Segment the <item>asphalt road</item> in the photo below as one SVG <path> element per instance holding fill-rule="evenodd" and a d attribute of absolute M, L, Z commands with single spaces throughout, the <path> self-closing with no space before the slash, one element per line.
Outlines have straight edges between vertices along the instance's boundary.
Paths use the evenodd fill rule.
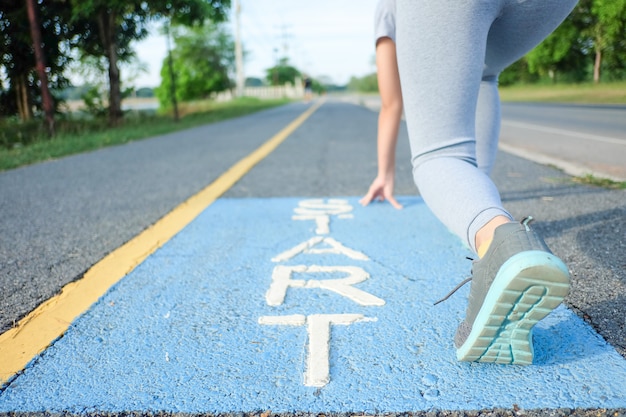
<path fill-rule="evenodd" d="M 67 283 L 80 278 L 90 266 L 146 228 L 183 201 L 210 183 L 229 167 L 275 134 L 306 109 L 308 104 L 296 103 L 237 119 L 0 173 L 0 331 L 6 331 L 43 301 L 54 295 Z M 626 357 L 626 252 L 626 190 L 612 190 L 577 184 L 566 172 L 500 151 L 493 176 L 501 191 L 505 205 L 517 218 L 531 214 L 537 219 L 536 226 L 554 252 L 569 265 L 573 278 L 572 291 L 565 303 L 595 328 L 622 356 Z M 340 100 L 330 99 L 281 145 L 223 196 L 236 198 L 259 197 L 313 197 L 358 196 L 363 194 L 376 173 L 376 111 Z M 403 124 L 400 132 L 396 195 L 417 195 L 410 171 L 407 133 Z M 575 122 L 565 120 L 563 126 L 549 126 L 555 129 L 571 129 Z M 520 139 L 514 132 L 507 132 L 507 142 Z M 614 134 L 608 131 L 597 132 L 608 137 Z"/>
<path fill-rule="evenodd" d="M 502 108 L 503 120 L 501 134 L 501 144 L 504 149 L 517 155 L 559 167 L 571 175 L 582 176 L 590 174 L 600 178 L 605 178 L 626 182 L 626 106 L 608 106 L 512 103 L 505 103 Z"/>

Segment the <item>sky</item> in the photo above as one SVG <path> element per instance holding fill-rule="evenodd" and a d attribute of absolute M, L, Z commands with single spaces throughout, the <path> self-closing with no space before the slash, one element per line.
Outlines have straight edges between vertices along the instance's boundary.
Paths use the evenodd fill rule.
<path fill-rule="evenodd" d="M 374 39 L 373 18 L 377 0 L 239 0 L 241 6 L 240 23 L 242 45 L 247 54 L 244 61 L 244 73 L 246 77 L 264 78 L 266 69 L 272 67 L 278 59 L 287 56 L 291 65 L 314 78 L 328 77 L 337 85 L 346 84 L 352 76 L 360 77 L 374 72 Z M 150 36 L 134 46 L 138 57 L 147 67 L 148 72 L 135 78 L 134 84 L 138 87 L 154 87 L 160 84 L 160 67 L 166 53 L 166 41 L 164 36 L 159 34 L 155 27 Z M 235 0 L 232 0 L 231 20 L 227 25 L 235 38 Z"/>

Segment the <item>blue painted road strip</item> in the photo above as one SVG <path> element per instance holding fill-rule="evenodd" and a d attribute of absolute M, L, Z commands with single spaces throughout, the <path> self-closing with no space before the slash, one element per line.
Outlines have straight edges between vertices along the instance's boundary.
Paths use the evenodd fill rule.
<path fill-rule="evenodd" d="M 91 412 L 154 411 L 204 413 L 223 413 L 268 410 L 275 412 L 392 412 L 437 410 L 470 410 L 500 408 L 626 408 L 626 361 L 574 313 L 562 306 L 535 327 L 535 364 L 525 367 L 457 362 L 452 338 L 465 310 L 469 285 L 437 307 L 432 304 L 470 272 L 469 251 L 432 216 L 420 198 L 402 198 L 405 209 L 398 211 L 383 203 L 360 208 L 356 198 L 315 200 L 299 199 L 220 199 L 205 210 L 199 217 L 116 285 L 0 393 L 0 412 Z"/>

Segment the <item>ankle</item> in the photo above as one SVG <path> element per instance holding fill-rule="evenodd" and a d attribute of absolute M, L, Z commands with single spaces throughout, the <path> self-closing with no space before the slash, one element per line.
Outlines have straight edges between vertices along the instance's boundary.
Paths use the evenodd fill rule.
<path fill-rule="evenodd" d="M 476 233 L 475 240 L 475 245 L 478 256 L 482 258 L 487 251 L 493 239 L 494 233 L 496 228 L 501 225 L 512 222 L 512 220 L 505 216 L 497 216 L 491 220 L 486 224 Z"/>

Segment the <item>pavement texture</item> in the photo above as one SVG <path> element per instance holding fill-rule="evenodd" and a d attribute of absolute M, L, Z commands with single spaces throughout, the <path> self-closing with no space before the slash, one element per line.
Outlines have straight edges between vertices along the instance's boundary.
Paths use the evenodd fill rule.
<path fill-rule="evenodd" d="M 468 287 L 441 305 L 432 304 L 466 272 L 468 251 L 438 223 L 420 198 L 402 198 L 405 208 L 399 212 L 387 205 L 360 207 L 355 199 L 221 199 L 115 286 L 0 395 L 0 411 L 22 410 L 78 413 L 91 410 L 161 410 L 220 414 L 261 408 L 281 412 L 356 412 L 456 410 L 518 406 L 525 409 L 573 407 L 581 408 L 626 407 L 626 360 L 571 311 L 561 306 L 534 328 L 534 366 L 524 367 L 457 362 L 452 338 L 465 310 Z M 321 228 L 313 216 L 323 214 L 330 221 Z"/>
<path fill-rule="evenodd" d="M 258 317 L 276 315 L 264 295 L 272 281 L 275 255 L 317 234 L 314 229 L 290 218 L 300 201 L 318 197 L 347 199 L 355 209 L 353 221 L 366 221 L 364 236 L 351 237 L 347 219 L 335 221 L 329 235 L 374 259 L 371 254 L 382 251 L 388 259 L 369 261 L 351 259 L 350 264 L 368 270 L 371 278 L 357 286 L 388 303 L 414 295 L 405 288 L 413 285 L 418 294 L 426 294 L 426 280 L 416 277 L 415 270 L 441 275 L 441 287 L 435 292 L 443 294 L 469 270 L 465 248 L 444 231 L 430 231 L 436 223 L 421 204 L 411 180 L 402 129 L 396 195 L 402 195 L 407 207 L 400 215 L 384 203 L 361 209 L 355 201 L 365 190 L 375 169 L 371 139 L 349 141 L 358 125 L 365 132 L 375 130 L 375 114 L 360 107 L 330 102 L 321 107 L 305 125 L 226 193 L 222 200 L 189 227 L 195 237 L 178 236 L 179 244 L 165 247 L 133 272 L 137 278 L 123 281 L 72 327 L 32 368 L 3 392 L 1 402 L 15 400 L 22 404 L 41 404 L 41 400 L 82 402 L 75 396 L 86 384 L 79 379 L 70 384 L 71 372 L 83 372 L 95 394 L 108 408 L 52 407 L 24 413 L 15 408 L 0 409 L 6 415 L 136 415 L 321 416 L 345 416 L 379 414 L 394 416 L 432 415 L 461 416 L 496 415 L 625 416 L 623 386 L 626 374 L 620 367 L 626 356 L 626 285 L 626 191 L 581 185 L 559 170 L 501 152 L 493 176 L 501 191 L 505 206 L 518 218 L 531 214 L 538 220 L 535 225 L 553 251 L 569 265 L 573 279 L 571 292 L 563 307 L 539 334 L 539 358 L 547 370 L 528 393 L 515 392 L 516 387 L 533 386 L 528 374 L 513 370 L 490 370 L 475 381 L 467 375 L 468 368 L 449 369 L 449 373 L 423 372 L 417 380 L 398 379 L 398 384 L 362 391 L 358 360 L 333 363 L 356 374 L 334 398 L 352 404 L 379 398 L 382 404 L 398 402 L 404 392 L 419 399 L 420 409 L 412 413 L 355 406 L 348 411 L 334 407 L 304 409 L 257 406 L 248 413 L 225 408 L 183 409 L 123 405 L 111 393 L 143 392 L 148 402 L 151 387 L 159 387 L 159 363 L 172 364 L 177 358 L 160 342 L 128 335 L 143 335 L 147 328 L 156 334 L 170 334 L 175 328 L 183 331 L 179 340 L 198 337 L 214 319 L 215 332 L 220 333 L 220 323 L 233 324 L 235 346 L 262 349 L 262 361 L 253 361 L 251 351 L 239 358 L 226 343 L 213 351 L 235 361 L 222 367 L 197 346 L 185 349 L 196 359 L 191 368 L 182 366 L 177 376 L 160 381 L 164 385 L 190 381 L 187 371 L 200 363 L 209 364 L 196 393 L 180 400 L 192 404 L 205 398 L 207 385 L 232 398 L 249 385 L 229 386 L 223 372 L 248 372 L 247 378 L 260 375 L 253 370 L 241 371 L 234 362 L 247 361 L 253 369 L 264 369 L 262 363 L 283 365 L 286 377 L 272 384 L 308 400 L 299 404 L 325 404 L 322 390 L 301 385 L 306 353 L 306 321 L 279 331 L 280 325 L 260 325 Z M 415 317 L 412 310 L 360 305 L 356 314 L 379 320 L 332 326 L 343 332 L 332 336 L 356 358 L 369 354 L 366 344 L 393 336 L 394 343 L 380 343 L 379 348 L 392 353 L 410 333 L 440 346 L 425 356 L 448 367 L 463 366 L 448 361 L 451 337 L 457 320 L 422 333 L 405 323 L 400 334 L 384 328 L 378 338 L 367 332 L 368 325 L 392 322 L 391 317 Z M 459 260 L 444 265 L 414 264 L 415 254 L 431 250 L 419 246 L 419 231 L 424 226 L 428 231 L 422 234 L 447 236 L 443 241 L 433 243 L 441 253 Z M 478 385 L 469 390 L 467 409 L 427 405 L 435 398 L 447 398 L 455 384 L 470 380 Z M 395 243 L 380 238 L 388 231 L 374 217 L 387 215 L 400 225 L 392 229 L 412 245 L 407 256 L 389 250 Z M 273 340 L 264 347 L 236 339 L 250 330 L 236 327 L 248 305 L 256 306 L 248 311 L 260 340 Z M 150 363 L 121 359 L 132 354 L 134 348 L 123 339 L 139 339 L 156 356 L 146 358 Z M 289 316 L 320 313 L 300 308 L 312 302 L 311 298 L 291 299 L 280 308 Z M 547 353 L 556 351 L 577 361 L 592 360 L 589 370 L 568 370 L 568 360 Z M 210 283 L 210 295 L 185 283 L 199 281 L 208 270 L 217 280 Z M 463 316 L 463 293 L 443 307 L 457 319 Z M 89 344 L 101 349 L 98 354 L 121 367 L 102 367 L 84 347 Z M 120 294 L 124 286 L 132 286 L 153 301 L 148 304 Z M 155 322 L 174 321 L 172 304 L 188 314 L 179 318 L 179 325 L 163 328 Z M 137 386 L 124 385 L 124 377 L 135 372 L 145 381 Z M 593 363 L 602 351 L 617 363 L 604 371 L 604 362 Z M 377 284 L 376 277 L 400 277 L 396 286 Z M 328 303 L 347 315 L 351 300 Z M 255 395 L 267 395 L 269 406 L 282 398 L 257 388 Z M 196 241 L 203 250 L 188 252 L 184 239 Z M 234 273 L 245 278 L 234 287 L 226 278 Z M 20 385 L 38 387 L 19 399 Z M 203 314 L 191 311 L 188 303 L 196 298 Z M 441 318 L 435 313 L 422 319 L 428 325 Z M 327 295 L 313 301 L 312 307 L 326 305 Z M 268 221 L 243 220 L 255 212 Z M 332 255 L 321 266 L 338 266 Z M 331 373 L 330 384 L 339 385 L 340 377 Z M 537 399 L 546 394 L 545 406 L 526 397 Z M 394 367 L 376 370 L 394 376 Z M 129 319 L 141 311 L 139 325 Z M 116 350 L 103 347 L 108 341 L 117 344 Z M 567 398 L 571 405 L 559 405 L 558 398 Z M 39 367 L 48 360 L 58 368 Z M 179 136 L 173 135 L 158 141 L 175 141 Z M 246 280 L 262 280 L 248 288 Z M 315 254 L 299 254 L 309 261 Z M 117 332 L 119 339 L 103 337 Z M 400 226 L 417 222 L 414 229 Z M 242 257 L 233 267 L 232 257 Z M 129 320 L 119 320 L 120 315 L 128 314 Z M 295 389 L 288 381 L 300 381 Z M 192 265 L 212 260 L 213 264 Z M 300 345 L 299 351 L 286 347 Z M 210 339 L 217 333 L 203 334 Z M 369 159 L 369 167 L 360 162 Z M 498 403 L 501 392 L 505 399 Z"/>

